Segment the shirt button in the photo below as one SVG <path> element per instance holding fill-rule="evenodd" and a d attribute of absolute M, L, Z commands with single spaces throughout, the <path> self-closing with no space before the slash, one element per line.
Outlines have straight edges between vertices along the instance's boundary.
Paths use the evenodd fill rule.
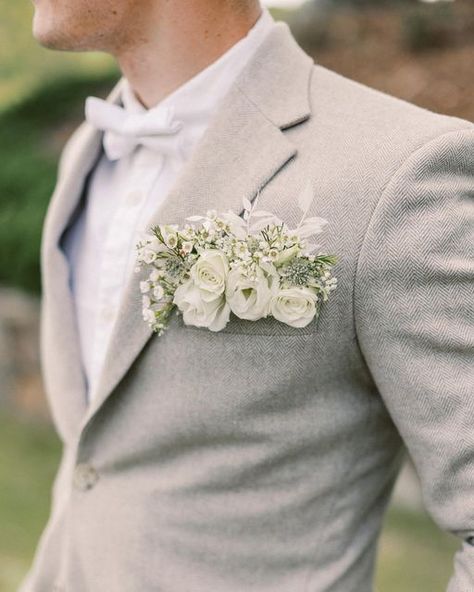
<path fill-rule="evenodd" d="M 75 466 L 73 481 L 75 488 L 82 491 L 85 491 L 92 488 L 96 483 L 99 477 L 97 472 L 93 466 L 87 463 L 80 463 Z"/>
<path fill-rule="evenodd" d="M 133 190 L 128 193 L 126 197 L 127 203 L 131 205 L 135 205 L 141 202 L 143 198 L 144 194 L 142 191 L 138 190 Z"/>
<path fill-rule="evenodd" d="M 469 536 L 468 538 L 467 536 L 466 542 L 471 545 L 474 546 L 474 536 Z"/>

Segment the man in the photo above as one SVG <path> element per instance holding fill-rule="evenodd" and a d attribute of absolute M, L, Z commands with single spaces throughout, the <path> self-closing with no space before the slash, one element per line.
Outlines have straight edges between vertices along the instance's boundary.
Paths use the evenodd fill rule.
<path fill-rule="evenodd" d="M 440 527 L 460 537 L 448 592 L 474 590 L 474 400 L 472 286 L 473 270 L 474 123 L 428 111 L 350 80 L 314 62 L 295 42 L 286 24 L 277 22 L 255 0 L 106 0 L 36 0 L 33 32 L 41 44 L 58 49 L 107 51 L 118 60 L 123 76 L 106 101 L 88 98 L 85 121 L 68 141 L 60 162 L 57 186 L 46 217 L 42 246 L 43 296 L 41 345 L 45 382 L 54 420 L 65 448 L 54 486 L 52 514 L 21 592 L 291 592 L 369 592 L 372 588 L 375 553 L 382 520 L 406 444 L 420 474 L 427 508 Z M 337 256 L 337 289 L 322 307 L 319 317 L 304 327 L 293 327 L 270 317 L 253 321 L 232 317 L 221 332 L 187 325 L 175 314 L 163 335 L 152 332 L 142 317 L 140 275 L 134 272 L 135 243 L 141 232 L 156 223 L 184 225 L 186 218 L 212 209 L 243 214 L 242 198 L 257 201 L 292 227 L 299 221 L 298 197 L 308 182 L 315 192 L 309 214 L 325 218 L 324 250 Z"/>

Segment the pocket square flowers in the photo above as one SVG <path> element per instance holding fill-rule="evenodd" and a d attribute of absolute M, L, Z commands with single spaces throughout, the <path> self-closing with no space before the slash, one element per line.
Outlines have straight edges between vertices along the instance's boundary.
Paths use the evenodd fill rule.
<path fill-rule="evenodd" d="M 271 212 L 256 209 L 258 194 L 252 205 L 245 197 L 243 203 L 244 212 L 242 217 L 231 211 L 219 214 L 214 210 L 208 211 L 205 216 L 189 216 L 183 228 L 173 224 L 154 225 L 137 246 L 137 272 L 146 267 L 148 279 L 140 282 L 144 319 L 154 331 L 161 335 L 166 328 L 170 316 L 174 310 L 183 316 L 184 324 L 208 328 L 212 331 L 220 331 L 226 326 L 232 313 L 242 319 L 253 321 L 269 316 L 294 327 L 305 327 L 319 313 L 321 304 L 337 286 L 337 279 L 331 275 L 331 269 L 337 260 L 336 256 L 313 251 L 321 245 L 308 242 L 309 237 L 320 233 L 328 222 L 324 218 L 306 216 L 312 197 L 309 187 L 300 194 L 298 202 L 303 214 L 297 228 L 291 229 Z"/>

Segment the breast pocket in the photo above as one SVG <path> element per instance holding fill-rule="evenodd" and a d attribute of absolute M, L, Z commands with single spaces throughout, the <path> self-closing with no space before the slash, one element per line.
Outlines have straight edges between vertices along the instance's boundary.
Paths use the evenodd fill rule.
<path fill-rule="evenodd" d="M 243 335 L 275 336 L 293 336 L 313 334 L 317 332 L 319 321 L 319 314 L 315 315 L 311 321 L 305 327 L 295 327 L 285 323 L 271 316 L 259 319 L 254 321 L 242 319 L 231 313 L 229 320 L 225 327 L 217 333 Z M 213 333 L 208 328 L 189 325 L 185 325 L 181 316 L 179 324 L 189 330 Z"/>

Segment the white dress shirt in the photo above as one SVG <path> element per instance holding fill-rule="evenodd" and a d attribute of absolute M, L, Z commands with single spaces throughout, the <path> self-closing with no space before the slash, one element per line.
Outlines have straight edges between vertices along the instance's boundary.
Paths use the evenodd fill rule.
<path fill-rule="evenodd" d="M 75 305 L 83 365 L 87 382 L 89 400 L 93 399 L 111 333 L 127 280 L 134 271 L 136 258 L 135 246 L 148 226 L 147 221 L 169 191 L 182 167 L 189 158 L 197 142 L 204 133 L 217 106 L 246 62 L 275 23 L 267 8 L 262 7 L 262 14 L 248 33 L 215 61 L 182 85 L 152 108 L 157 110 L 171 108 L 175 118 L 184 124 L 172 140 L 180 143 L 180 150 L 174 155 L 164 155 L 143 145 L 136 146 L 131 153 L 111 161 L 104 151 L 91 175 L 84 207 L 66 233 L 64 247 L 71 269 L 71 286 Z M 145 107 L 138 101 L 125 78 L 121 94 L 122 105 L 127 112 L 146 112 Z"/>

